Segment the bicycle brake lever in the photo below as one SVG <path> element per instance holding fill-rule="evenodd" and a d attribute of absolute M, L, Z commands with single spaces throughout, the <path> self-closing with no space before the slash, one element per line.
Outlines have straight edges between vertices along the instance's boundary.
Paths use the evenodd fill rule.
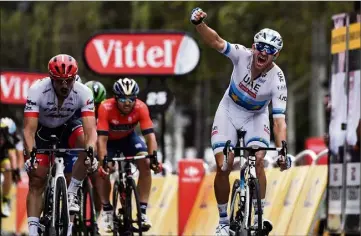
<path fill-rule="evenodd" d="M 223 153 L 224 155 L 228 155 L 229 150 L 230 152 L 230 146 L 231 142 L 232 141 L 228 140 L 225 145 L 223 149 Z"/>

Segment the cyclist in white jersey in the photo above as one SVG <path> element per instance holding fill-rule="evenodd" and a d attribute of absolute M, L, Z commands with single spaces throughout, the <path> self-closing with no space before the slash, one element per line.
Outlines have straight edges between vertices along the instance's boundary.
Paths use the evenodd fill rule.
<path fill-rule="evenodd" d="M 223 150 L 226 141 L 231 139 L 231 145 L 235 146 L 237 142 L 237 129 L 243 128 L 247 131 L 245 141 L 247 146 L 256 145 L 264 147 L 269 146 L 270 138 L 268 105 L 272 102 L 272 110 L 274 125 L 275 142 L 278 147 L 282 147 L 282 141 L 286 139 L 286 128 L 285 115 L 287 96 L 287 90 L 285 78 L 283 72 L 274 62 L 277 58 L 283 45 L 282 39 L 279 33 L 270 29 L 264 29 L 255 35 L 251 50 L 239 44 L 232 44 L 224 40 L 212 29 L 203 22 L 207 15 L 201 8 L 195 8 L 191 15 L 191 22 L 196 25 L 196 29 L 206 44 L 227 56 L 233 63 L 234 67 L 229 86 L 222 99 L 215 115 L 211 136 L 212 148 L 214 152 L 217 165 L 217 171 L 214 183 L 215 194 L 218 205 L 220 220 L 216 230 L 216 235 L 229 235 L 229 220 L 227 214 L 227 208 L 230 189 L 229 178 L 230 171 L 224 173 L 221 169 L 224 157 Z M 263 163 L 265 151 L 258 151 L 256 155 L 256 171 L 260 184 L 260 192 L 262 200 L 262 212 L 266 190 L 266 178 Z M 283 156 L 279 155 L 279 164 L 282 170 L 288 169 L 291 165 L 291 161 L 283 150 Z M 264 225 L 270 232 L 272 229 L 272 223 L 264 219 Z M 233 158 L 230 156 L 229 166 L 233 166 Z M 255 208 L 255 213 L 258 214 L 257 204 L 253 204 Z"/>
<path fill-rule="evenodd" d="M 25 166 L 29 176 L 29 192 L 27 198 L 27 209 L 29 232 L 29 236 L 34 236 L 38 235 L 40 225 L 39 220 L 42 210 L 42 195 L 46 182 L 49 164 L 48 156 L 40 153 L 36 156 L 38 163 L 35 169 L 31 167 L 29 155 L 33 147 L 42 148 L 48 148 L 50 143 L 49 138 L 51 134 L 55 134 L 60 139 L 59 147 L 64 148 L 69 148 L 82 147 L 87 149 L 96 147 L 97 134 L 96 133 L 96 124 L 94 110 L 94 101 L 92 93 L 88 87 L 80 83 L 75 81 L 78 70 L 78 66 L 76 60 L 70 56 L 65 54 L 61 54 L 54 57 L 48 63 L 49 77 L 43 79 L 38 81 L 30 87 L 26 104 L 24 111 L 24 138 L 25 148 L 24 153 L 27 159 Z M 68 188 L 69 212 L 75 212 L 79 211 L 79 206 L 77 202 L 77 190 L 81 185 L 84 178 L 89 167 L 85 165 L 86 153 L 79 153 L 79 157 L 73 167 L 72 177 Z M 77 109 L 81 109 L 82 122 L 71 119 Z M 96 160 L 94 157 L 94 163 L 91 163 L 91 169 L 97 170 Z M 70 223 L 68 233 L 71 233 L 72 224 Z"/>

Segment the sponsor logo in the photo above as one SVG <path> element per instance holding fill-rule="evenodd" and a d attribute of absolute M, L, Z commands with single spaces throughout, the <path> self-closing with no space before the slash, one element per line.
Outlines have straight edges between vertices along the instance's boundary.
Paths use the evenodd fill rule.
<path fill-rule="evenodd" d="M 282 84 L 284 81 L 284 77 L 282 72 L 280 70 L 277 74 L 279 80 Z"/>
<path fill-rule="evenodd" d="M 119 121 L 114 119 L 110 121 L 112 122 L 111 123 L 115 124 L 115 125 L 119 124 Z"/>
<path fill-rule="evenodd" d="M 25 110 L 29 111 L 33 109 L 32 108 L 31 106 L 25 106 Z"/>
<path fill-rule="evenodd" d="M 188 166 L 190 167 L 185 168 L 183 174 L 184 172 L 184 174 L 181 179 L 182 182 L 191 183 L 197 183 L 201 181 L 201 172 L 197 167 L 193 166 Z"/>
<path fill-rule="evenodd" d="M 54 105 L 56 103 L 52 102 L 47 102 L 47 105 Z"/>
<path fill-rule="evenodd" d="M 185 175 L 191 177 L 193 177 L 199 174 L 201 172 L 198 170 L 199 169 L 193 166 L 191 166 L 187 168 L 184 170 Z"/>
<path fill-rule="evenodd" d="M 264 125 L 264 131 L 269 134 L 270 134 L 270 130 L 268 126 L 266 125 Z"/>
<path fill-rule="evenodd" d="M 86 103 L 86 105 L 89 105 L 94 104 L 94 99 L 88 99 Z"/>
<path fill-rule="evenodd" d="M 29 105 L 35 105 L 33 106 L 37 105 L 37 103 L 32 101 L 28 99 L 27 98 L 26 104 Z"/>
<path fill-rule="evenodd" d="M 214 134 L 218 134 L 218 128 L 219 127 L 215 126 L 212 128 L 212 131 L 211 136 L 216 135 Z"/>
<path fill-rule="evenodd" d="M 266 79 L 260 78 L 259 79 L 258 77 L 257 82 L 264 83 L 266 82 Z M 266 75 L 262 75 L 262 77 L 264 77 L 268 74 L 264 74 Z"/>
<path fill-rule="evenodd" d="M 128 131 L 134 129 L 136 127 L 137 123 L 129 124 L 125 124 L 115 125 L 111 123 L 110 126 L 110 130 L 113 131 Z"/>
<path fill-rule="evenodd" d="M 26 104 L 26 99 L 28 95 L 28 91 L 31 85 L 35 83 L 39 78 L 46 77 L 46 74 L 35 73 L 17 72 L 6 71 L 2 71 L 0 77 L 0 85 L 1 103 L 8 104 Z"/>
<path fill-rule="evenodd" d="M 281 85 L 276 87 L 278 88 L 277 89 L 280 91 L 286 90 L 287 86 L 286 88 L 286 85 Z"/>
<path fill-rule="evenodd" d="M 277 98 L 282 101 L 287 101 L 287 95 L 285 95 L 282 94 Z"/>
<path fill-rule="evenodd" d="M 171 32 L 167 33 L 145 32 L 139 33 L 109 33 L 105 32 L 94 36 L 90 38 L 84 48 L 84 56 L 85 62 L 90 69 L 95 72 L 102 75 L 127 75 L 131 74 L 138 75 L 182 75 L 190 72 L 198 65 L 200 54 L 199 47 L 194 39 L 184 33 Z"/>

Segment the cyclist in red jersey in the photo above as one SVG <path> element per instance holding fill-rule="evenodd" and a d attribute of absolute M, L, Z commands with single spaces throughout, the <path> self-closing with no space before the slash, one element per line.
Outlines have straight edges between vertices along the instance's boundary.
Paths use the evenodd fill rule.
<path fill-rule="evenodd" d="M 97 126 L 98 138 L 98 156 L 100 163 L 99 168 L 101 172 L 106 173 L 102 167 L 102 163 L 105 156 L 114 156 L 116 150 L 121 150 L 125 156 L 130 156 L 143 155 L 157 150 L 157 143 L 153 128 L 153 123 L 150 117 L 147 105 L 137 98 L 139 91 L 139 87 L 135 80 L 127 78 L 117 80 L 114 84 L 113 89 L 114 98 L 108 99 L 102 102 L 98 110 L 98 122 Z M 137 189 L 139 193 L 142 216 L 142 226 L 143 230 L 147 230 L 152 226 L 146 215 L 146 210 L 152 182 L 151 175 L 150 164 L 148 159 L 143 159 L 136 162 L 139 170 L 139 177 Z M 111 231 L 113 226 L 113 208 L 109 201 L 110 191 L 111 187 L 109 177 L 106 177 L 102 185 L 103 189 L 101 190 L 102 194 L 101 199 L 103 206 L 102 218 L 104 223 L 103 228 L 107 228 L 107 231 Z M 139 124 L 143 135 L 146 141 L 146 145 L 133 129 Z M 161 171 L 159 167 L 155 172 Z"/>

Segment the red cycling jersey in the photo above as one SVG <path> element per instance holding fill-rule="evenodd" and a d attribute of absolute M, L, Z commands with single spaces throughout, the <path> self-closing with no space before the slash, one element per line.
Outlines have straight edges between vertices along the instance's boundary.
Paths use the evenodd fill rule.
<path fill-rule="evenodd" d="M 109 136 L 109 140 L 115 140 L 123 138 L 127 136 L 133 132 L 138 123 L 140 123 L 140 127 L 143 135 L 145 135 L 153 132 L 153 124 L 150 118 L 148 107 L 145 103 L 138 99 L 136 101 L 133 110 L 127 115 L 121 114 L 117 106 L 117 102 L 114 98 L 103 100 L 98 109 L 98 117 L 97 130 L 99 135 L 105 135 Z"/>

